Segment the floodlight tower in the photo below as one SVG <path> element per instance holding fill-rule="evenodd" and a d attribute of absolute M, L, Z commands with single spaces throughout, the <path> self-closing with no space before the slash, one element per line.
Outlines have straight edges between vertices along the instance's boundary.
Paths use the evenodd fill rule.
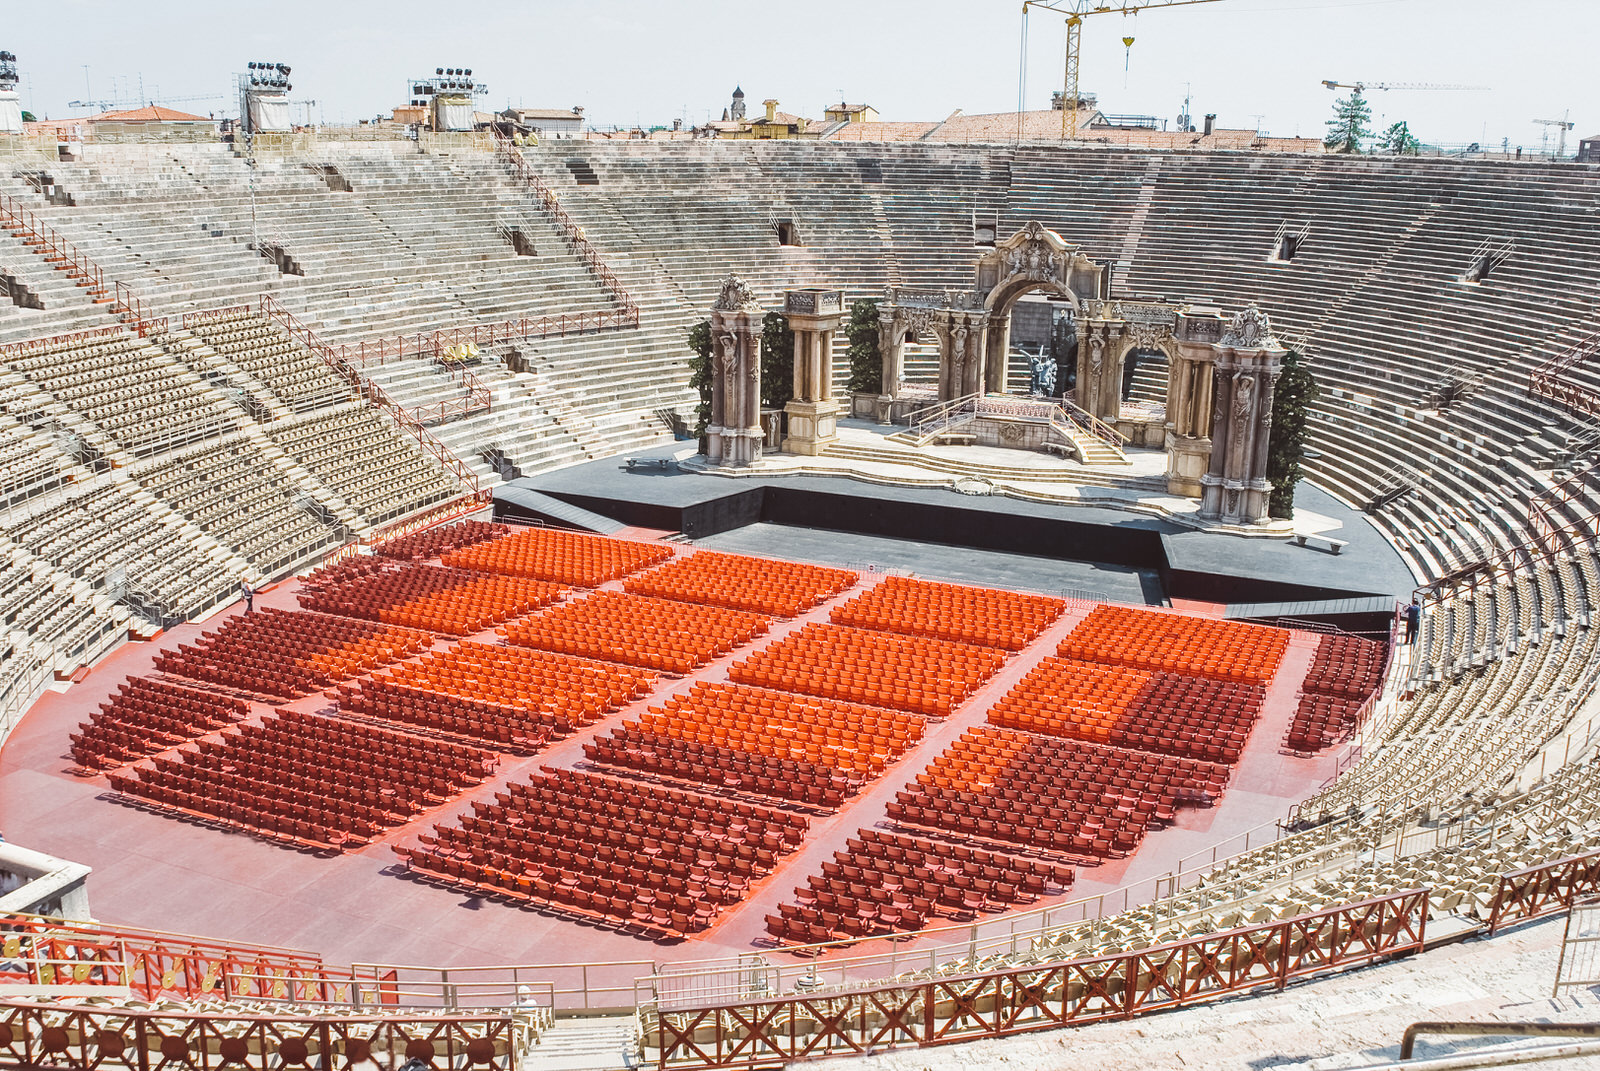
<path fill-rule="evenodd" d="M 262 133 L 284 133 L 291 129 L 287 94 L 293 89 L 288 79 L 292 68 L 286 63 L 265 61 L 249 61 L 247 73 L 236 75 L 240 94 L 240 113 L 242 130 L 249 137 Z"/>
<path fill-rule="evenodd" d="M 474 97 L 488 92 L 488 86 L 472 80 L 472 69 L 456 68 L 437 68 L 434 76 L 411 80 L 412 106 L 427 108 L 429 126 L 435 131 L 469 131 L 473 129 Z"/>
<path fill-rule="evenodd" d="M 19 134 L 23 132 L 20 98 L 16 89 L 19 79 L 16 66 L 16 56 L 8 51 L 0 51 L 0 134 Z"/>

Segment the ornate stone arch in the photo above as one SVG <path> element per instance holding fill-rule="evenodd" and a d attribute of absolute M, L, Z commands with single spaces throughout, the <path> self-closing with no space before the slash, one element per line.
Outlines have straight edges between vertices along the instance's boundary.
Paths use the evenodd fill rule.
<path fill-rule="evenodd" d="M 975 292 L 980 295 L 988 317 L 984 346 L 985 385 L 988 391 L 1003 392 L 1007 389 L 1006 375 L 1008 366 L 1011 313 L 1016 301 L 1029 292 L 1043 292 L 1071 304 L 1075 319 L 1082 320 L 1085 301 L 1101 298 L 1105 283 L 1105 268 L 1037 221 L 1032 221 L 979 258 L 976 267 Z"/>

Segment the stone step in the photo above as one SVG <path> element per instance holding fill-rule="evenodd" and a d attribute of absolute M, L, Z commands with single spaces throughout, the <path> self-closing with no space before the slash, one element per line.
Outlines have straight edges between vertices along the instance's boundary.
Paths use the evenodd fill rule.
<path fill-rule="evenodd" d="M 528 1047 L 520 1064 L 519 1071 L 617 1071 L 639 1067 L 642 1060 L 636 1019 L 632 1015 L 559 1019 L 541 1034 L 538 1043 Z"/>

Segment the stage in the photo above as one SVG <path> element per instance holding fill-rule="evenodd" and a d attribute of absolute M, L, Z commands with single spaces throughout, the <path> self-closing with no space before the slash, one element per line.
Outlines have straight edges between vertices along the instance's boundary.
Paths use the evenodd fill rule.
<path fill-rule="evenodd" d="M 700 546 L 803 560 L 876 565 L 934 578 L 1040 591 L 1086 593 L 1113 600 L 1158 605 L 1201 602 L 1228 606 L 1230 616 L 1274 615 L 1333 620 L 1347 627 L 1371 627 L 1376 616 L 1391 613 L 1394 600 L 1408 601 L 1415 582 L 1399 555 L 1362 513 L 1303 481 L 1297 491 L 1297 523 L 1346 543 L 1339 554 L 1285 540 L 1203 530 L 1173 515 L 1172 497 L 1153 489 L 1149 473 L 1131 473 L 1123 487 L 1107 486 L 1099 472 L 1084 470 L 1096 502 L 1038 501 L 1005 493 L 966 494 L 927 471 L 902 473 L 918 483 L 893 483 L 895 466 L 877 465 L 863 476 L 753 471 L 733 476 L 698 469 L 693 447 L 685 443 L 622 457 L 603 459 L 513 481 L 495 491 L 496 514 L 515 519 L 542 519 L 538 508 L 518 501 L 525 492 L 546 496 L 627 525 L 680 533 Z M 1043 471 L 1054 460 L 1020 451 L 984 450 L 987 458 L 1008 454 Z M 1148 456 L 1134 463 L 1148 469 Z"/>

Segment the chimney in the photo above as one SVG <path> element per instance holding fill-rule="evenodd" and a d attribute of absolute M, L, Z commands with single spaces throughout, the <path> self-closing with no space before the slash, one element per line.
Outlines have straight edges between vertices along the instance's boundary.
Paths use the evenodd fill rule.
<path fill-rule="evenodd" d="M 673 121 L 673 125 L 672 129 L 675 131 L 681 131 L 682 127 L 682 118 L 675 118 Z"/>
<path fill-rule="evenodd" d="M 1214 124 L 1217 117 L 1215 113 L 1207 113 L 1204 118 L 1204 135 L 1208 136 L 1213 133 Z"/>
<path fill-rule="evenodd" d="M 779 101 L 770 98 L 763 101 L 766 109 L 766 120 L 770 123 L 775 122 L 775 116 Z"/>

